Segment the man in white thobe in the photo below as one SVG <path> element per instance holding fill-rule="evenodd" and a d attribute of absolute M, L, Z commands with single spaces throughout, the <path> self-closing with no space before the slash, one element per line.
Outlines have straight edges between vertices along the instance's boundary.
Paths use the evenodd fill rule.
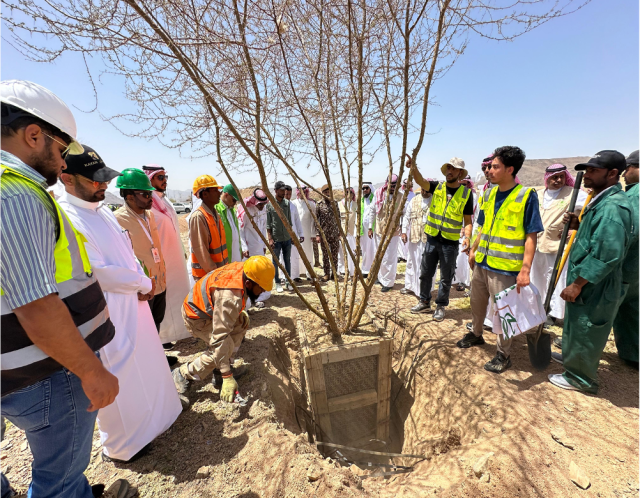
<path fill-rule="evenodd" d="M 288 185 L 285 185 L 285 198 L 290 201 L 291 218 L 293 231 L 298 238 L 301 245 L 306 240 L 297 206 L 291 201 L 292 193 L 292 187 Z M 302 281 L 300 277 L 300 258 L 298 250 L 292 241 L 290 260 L 291 278 L 297 283 Z M 283 255 L 281 255 L 280 261 L 284 267 L 284 262 Z"/>
<path fill-rule="evenodd" d="M 107 167 L 94 150 L 86 147 L 82 155 L 69 155 L 66 159 L 67 168 L 61 177 L 66 189 L 59 202 L 77 229 L 87 240 L 85 246 L 94 272 L 104 293 L 116 331 L 114 339 L 100 351 L 103 364 L 119 381 L 120 391 L 114 403 L 100 410 L 97 419 L 105 459 L 127 462 L 131 460 L 152 441 L 174 423 L 182 409 L 147 300 L 153 297 L 153 282 L 146 276 L 135 255 L 129 237 L 119 224 L 111 210 L 102 204 L 108 182 L 94 181 L 94 173 Z"/>
<path fill-rule="evenodd" d="M 406 246 L 407 261 L 405 273 L 405 286 L 400 292 L 403 294 L 413 293 L 417 297 L 420 293 L 420 267 L 422 256 L 426 243 L 426 234 L 424 230 L 427 220 L 427 215 L 431 202 L 432 194 L 421 188 L 421 195 L 414 196 L 412 200 L 406 204 L 403 214 L 401 229 L 401 245 Z M 432 283 L 432 291 L 435 285 L 435 279 Z"/>
<path fill-rule="evenodd" d="M 252 256 L 264 256 L 266 253 L 266 245 L 255 230 L 247 213 L 249 213 L 261 234 L 266 237 L 266 226 L 267 216 L 265 208 L 268 199 L 264 193 L 260 188 L 256 188 L 250 197 L 242 199 L 246 206 L 246 211 L 239 203 L 237 207 L 237 216 L 240 228 L 240 233 L 243 255 L 243 261 Z M 261 308 L 265 307 L 264 302 L 271 296 L 271 292 L 263 292 L 256 301 L 255 306 Z"/>
<path fill-rule="evenodd" d="M 353 188 L 351 188 L 350 195 L 346 195 L 344 199 L 338 203 L 343 231 L 345 232 L 347 242 L 349 247 L 355 256 L 356 243 L 355 238 L 355 227 L 357 215 L 356 206 L 356 197 Z M 353 275 L 355 271 L 355 264 L 354 260 L 347 251 L 346 254 L 348 265 L 345 265 L 345 250 L 344 243 L 341 239 L 341 246 L 338 255 L 338 272 L 343 275 L 347 270 L 349 276 Z"/>
<path fill-rule="evenodd" d="M 361 266 L 361 270 L 365 278 L 367 276 L 371 267 L 377 248 L 375 244 L 375 238 L 368 238 L 368 230 L 376 227 L 372 227 L 366 222 L 368 209 L 374 198 L 374 190 L 371 182 L 363 182 L 362 191 L 361 204 L 360 209 L 361 213 L 360 244 L 362 253 Z"/>
<path fill-rule="evenodd" d="M 310 199 L 309 194 L 309 189 L 306 185 L 301 185 L 301 190 L 296 188 L 296 199 L 291 202 L 291 206 L 295 206 L 298 213 L 302 232 L 303 242 L 301 242 L 302 248 L 308 261 L 313 265 L 314 263 L 313 238 L 315 234 L 315 223 L 309 207 L 314 213 L 316 209 L 316 204 L 314 200 Z M 292 247 L 291 265 L 293 274 L 295 264 L 297 269 L 297 276 L 299 277 L 301 273 L 307 274 L 307 280 L 311 280 L 297 250 L 296 254 L 295 262 L 294 264 L 293 249 Z M 306 203 L 303 196 L 307 199 Z"/>
<path fill-rule="evenodd" d="M 407 250 L 408 246 L 403 243 L 398 243 L 398 259 L 404 261 L 408 261 L 408 257 Z M 409 188 L 409 192 L 407 196 L 406 204 L 405 205 L 405 209 L 416 195 L 413 191 L 413 187 L 411 182 L 408 188 Z M 407 182 L 406 178 L 403 182 L 400 194 L 404 195 L 407 188 Z"/>
<path fill-rule="evenodd" d="M 368 237 L 375 240 L 376 251 L 382 241 L 382 236 L 388 223 L 393 223 L 395 219 L 402 211 L 401 203 L 402 197 L 398 194 L 395 205 L 392 204 L 393 195 L 396 187 L 397 179 L 397 175 L 392 174 L 391 181 L 387 180 L 384 186 L 375 191 L 374 200 L 369 206 L 367 217 L 367 222 L 369 227 L 375 226 L 375 229 L 371 228 L 368 229 Z M 378 281 L 382 287 L 381 292 L 388 292 L 393 288 L 397 274 L 398 256 L 397 258 L 398 245 L 400 241 L 400 225 L 390 232 L 390 240 L 381 262 L 378 274 Z"/>
<path fill-rule="evenodd" d="M 181 313 L 182 306 L 184 299 L 190 290 L 189 274 L 186 263 L 187 256 L 182 241 L 179 227 L 178 216 L 171 202 L 167 199 L 166 194 L 168 176 L 164 168 L 154 163 L 141 167 L 150 179 L 152 186 L 156 189 L 153 193 L 153 202 L 151 210 L 154 215 L 160 238 L 162 253 L 165 261 L 166 271 L 166 308 L 165 315 L 160 327 L 160 339 L 166 349 L 170 349 L 172 342 L 191 337 L 190 333 L 185 328 Z"/>

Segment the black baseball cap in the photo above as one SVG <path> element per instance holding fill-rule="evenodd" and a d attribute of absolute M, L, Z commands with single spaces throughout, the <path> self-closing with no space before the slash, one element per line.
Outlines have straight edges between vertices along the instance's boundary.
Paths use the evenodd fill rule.
<path fill-rule="evenodd" d="M 629 154 L 629 155 L 626 159 L 626 163 L 627 165 L 631 165 L 638 166 L 639 164 L 639 151 L 637 150 Z"/>
<path fill-rule="evenodd" d="M 588 167 L 604 169 L 610 170 L 617 169 L 620 174 L 626 167 L 626 160 L 623 154 L 614 150 L 605 150 L 600 151 L 590 158 L 588 162 L 579 164 L 574 167 L 576 171 L 586 170 Z"/>
<path fill-rule="evenodd" d="M 103 182 L 107 182 L 121 175 L 121 173 L 108 167 L 94 149 L 83 144 L 84 152 L 78 155 L 67 155 L 65 159 L 66 165 L 66 169 L 62 172 L 70 174 L 77 174 L 94 181 Z"/>
<path fill-rule="evenodd" d="M 274 189 L 277 190 L 281 189 L 285 189 L 286 186 L 284 182 L 282 181 L 277 181 L 275 184 Z"/>

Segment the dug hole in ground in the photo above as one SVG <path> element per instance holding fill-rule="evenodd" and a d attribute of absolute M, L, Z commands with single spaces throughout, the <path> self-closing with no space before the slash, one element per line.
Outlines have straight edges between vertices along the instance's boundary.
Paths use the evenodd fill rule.
<path fill-rule="evenodd" d="M 386 445 L 374 440 L 362 446 L 376 451 L 424 455 L 424 459 L 392 458 L 343 452 L 361 465 L 341 466 L 337 453 L 326 459 L 298 423 L 308 408 L 296 323 L 313 318 L 293 293 L 273 294 L 263 310 L 251 310 L 251 327 L 239 353 L 250 369 L 239 382 L 241 395 L 249 400 L 245 407 L 221 402 L 210 380 L 194 382 L 187 393 L 192 407 L 180 415 L 173 427 L 155 440 L 148 454 L 131 464 L 103 463 L 97 429 L 88 474 L 89 482 L 109 484 L 121 477 L 138 486 L 142 497 L 418 497 L 434 495 L 452 497 L 562 497 L 573 496 L 638 497 L 638 373 L 618 360 L 612 338 L 604 351 L 599 372 L 602 387 L 597 397 L 561 390 L 548 383 L 546 375 L 563 371 L 555 362 L 543 373 L 531 369 L 524 337 L 516 337 L 512 355 L 513 367 L 500 376 L 484 371 L 482 366 L 495 355 L 495 335 L 485 331 L 486 345 L 466 350 L 455 348 L 470 318 L 469 299 L 453 289 L 445 322 L 435 324 L 429 315 L 411 315 L 408 310 L 416 302 L 415 297 L 400 295 L 405 269 L 400 264 L 395 290 L 382 295 L 376 285 L 367 311 L 383 324 L 394 341 L 390 438 Z M 23 432 L 9 424 L 0 456 L 2 470 L 18 490 L 25 490 L 30 480 L 31 455 Z M 183 363 L 193 359 L 204 347 L 194 339 L 185 339 L 171 353 Z M 400 468 L 367 466 L 366 462 L 412 467 L 406 474 Z M 306 281 L 300 289 L 310 299 L 314 299 L 315 291 Z M 583 489 L 571 480 L 578 468 Z M 330 296 L 333 285 L 323 286 Z"/>

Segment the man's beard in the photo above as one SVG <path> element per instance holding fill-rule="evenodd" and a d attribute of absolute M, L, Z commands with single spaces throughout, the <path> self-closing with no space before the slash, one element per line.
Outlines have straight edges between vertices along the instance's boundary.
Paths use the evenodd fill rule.
<path fill-rule="evenodd" d="M 41 174 L 45 179 L 48 186 L 53 186 L 57 183 L 59 175 L 62 171 L 57 167 L 53 165 L 56 163 L 52 145 L 53 141 L 47 138 L 48 143 L 41 155 L 37 156 L 32 156 L 30 159 L 30 166 Z"/>

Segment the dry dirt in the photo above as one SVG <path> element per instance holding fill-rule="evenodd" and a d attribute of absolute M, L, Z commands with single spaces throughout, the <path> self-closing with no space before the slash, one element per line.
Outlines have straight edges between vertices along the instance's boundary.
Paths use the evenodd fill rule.
<path fill-rule="evenodd" d="M 124 477 L 139 487 L 141 497 L 418 497 L 434 495 L 449 497 L 638 497 L 638 373 L 618 361 L 612 340 L 607 346 L 600 365 L 601 391 L 597 397 L 556 389 L 547 380 L 547 374 L 562 371 L 555 363 L 542 373 L 531 370 L 523 337 L 515 339 L 512 368 L 500 376 L 484 371 L 481 366 L 495 354 L 495 335 L 486 332 L 487 345 L 462 351 L 454 347 L 470 317 L 469 300 L 454 290 L 445 322 L 435 324 L 429 315 L 414 316 L 408 313 L 416 298 L 399 294 L 405 265 L 400 265 L 395 291 L 382 295 L 376 285 L 368 310 L 385 321 L 395 343 L 392 385 L 392 436 L 385 450 L 426 455 L 426 459 L 396 459 L 393 463 L 414 467 L 410 473 L 376 477 L 367 469 L 341 467 L 336 461 L 321 456 L 295 421 L 305 407 L 295 324 L 306 313 L 297 297 L 288 292 L 272 296 L 264 310 L 251 310 L 251 328 L 239 353 L 251 370 L 239 381 L 241 394 L 249 400 L 245 407 L 223 403 L 210 382 L 196 382 L 187 393 L 192 407 L 180 416 L 172 428 L 155 440 L 149 453 L 130 465 L 101 462 L 98 435 L 96 430 L 91 463 L 86 473 L 91 483 L 109 483 Z M 29 483 L 31 455 L 23 432 L 10 424 L 2 445 L 1 468 L 15 487 L 23 491 Z M 170 353 L 185 363 L 202 349 L 196 340 L 186 339 Z M 587 475 L 592 485 L 584 491 L 569 480 L 569 466 L 573 460 Z M 478 479 L 472 469 L 479 458 L 493 451 L 483 476 Z M 573 450 L 551 438 L 557 429 L 565 429 L 564 440 Z M 210 476 L 197 479 L 196 472 L 205 465 Z M 306 281 L 301 290 L 311 298 L 314 291 Z M 319 478 L 311 483 L 307 473 Z"/>

